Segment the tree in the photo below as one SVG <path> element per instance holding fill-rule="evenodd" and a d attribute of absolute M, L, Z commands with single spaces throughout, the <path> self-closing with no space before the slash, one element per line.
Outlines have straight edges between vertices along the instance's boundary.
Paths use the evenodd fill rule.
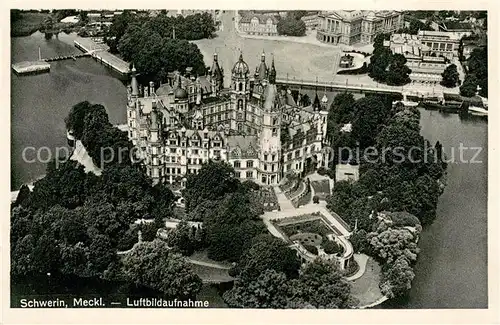
<path fill-rule="evenodd" d="M 452 65 L 447 66 L 443 73 L 442 74 L 442 78 L 443 78 L 440 84 L 446 87 L 451 88 L 455 87 L 459 82 L 460 81 L 459 76 L 459 74 L 457 70 L 457 66 L 454 64 L 450 64 Z"/>
<path fill-rule="evenodd" d="M 295 36 L 305 36 L 306 27 L 305 23 L 299 18 L 299 19 L 289 13 L 285 18 L 278 19 L 277 27 L 277 31 L 279 35 Z"/>
<path fill-rule="evenodd" d="M 401 296 L 407 292 L 411 287 L 411 283 L 415 275 L 412 268 L 407 260 L 404 256 L 399 256 L 396 260 L 392 265 L 388 266 L 382 275 L 382 282 L 380 287 L 383 294 L 390 298 Z"/>
<path fill-rule="evenodd" d="M 300 267 L 300 261 L 295 250 L 291 249 L 284 241 L 269 234 L 265 234 L 255 237 L 252 242 L 252 245 L 242 257 L 238 265 L 240 272 L 240 279 L 245 280 L 251 280 L 255 279 L 267 269 L 271 269 L 277 272 L 282 272 L 289 278 L 294 278 L 298 277 L 298 271 Z"/>
<path fill-rule="evenodd" d="M 381 126 L 387 121 L 391 110 L 391 104 L 386 103 L 378 96 L 367 96 L 358 100 L 357 100 L 353 108 L 356 118 L 352 124 L 352 135 L 359 143 L 360 149 L 364 149 L 375 144 L 376 135 L 380 130 Z"/>
<path fill-rule="evenodd" d="M 475 75 L 471 74 L 467 74 L 463 83 L 460 87 L 460 95 L 464 96 L 465 97 L 472 97 L 476 95 L 477 89 L 478 81 Z"/>
<path fill-rule="evenodd" d="M 390 264 L 397 260 L 400 256 L 404 256 L 408 261 L 415 261 L 419 250 L 416 243 L 417 236 L 409 230 L 402 228 L 389 228 L 378 233 L 376 232 L 368 234 L 368 239 L 373 250 L 376 254 L 388 264 Z"/>
<path fill-rule="evenodd" d="M 171 231 L 168 235 L 167 243 L 170 247 L 174 247 L 177 250 L 183 255 L 188 256 L 192 254 L 195 249 L 194 236 L 192 233 L 192 229 L 186 221 L 181 221 L 176 228 Z"/>
<path fill-rule="evenodd" d="M 226 194 L 236 192 L 240 184 L 239 180 L 234 177 L 234 170 L 231 165 L 224 162 L 219 162 L 209 161 L 208 163 L 204 164 L 197 174 L 190 174 L 187 179 L 186 188 L 183 193 L 186 203 L 186 212 L 189 212 L 197 207 L 202 202 L 208 200 L 219 200 Z"/>
<path fill-rule="evenodd" d="M 289 290 L 286 275 L 273 269 L 267 269 L 260 273 L 257 278 L 245 281 L 237 281 L 234 287 L 230 290 L 224 293 L 223 297 L 225 302 L 231 307 L 236 308 L 274 308 L 272 309 L 285 308 L 287 305 L 287 294 Z"/>
<path fill-rule="evenodd" d="M 149 287 L 162 292 L 168 299 L 181 299 L 194 298 L 201 288 L 202 282 L 200 278 L 191 270 L 186 261 L 181 255 L 170 253 L 166 244 L 158 239 L 154 241 L 142 243 L 123 259 L 123 269 L 127 278 L 137 284 Z"/>
<path fill-rule="evenodd" d="M 386 76 L 386 83 L 389 85 L 394 85 L 398 86 L 406 84 L 410 82 L 409 74 L 411 73 L 411 69 L 406 65 L 407 59 L 401 54 L 393 54 L 390 62 Z"/>
<path fill-rule="evenodd" d="M 301 270 L 299 278 L 290 282 L 289 286 L 293 288 L 290 299 L 296 303 L 301 303 L 306 302 L 317 308 L 348 308 L 350 300 L 350 292 L 351 286 L 344 278 L 336 262 L 317 259 L 315 261 L 305 264 Z"/>

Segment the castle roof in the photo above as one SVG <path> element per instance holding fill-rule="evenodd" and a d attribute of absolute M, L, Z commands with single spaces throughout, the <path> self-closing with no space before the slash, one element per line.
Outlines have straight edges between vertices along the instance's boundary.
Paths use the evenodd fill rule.
<path fill-rule="evenodd" d="M 213 77 L 217 80 L 222 80 L 223 76 L 223 72 L 218 63 L 218 56 L 215 52 L 214 57 L 213 64 L 210 72 L 212 76 Z M 206 78 L 205 79 L 206 81 Z"/>
<path fill-rule="evenodd" d="M 268 70 L 268 69 L 265 62 L 265 56 L 264 51 L 261 56 L 261 62 L 256 72 L 258 73 L 257 79 L 262 81 L 263 80 L 267 78 Z"/>
<path fill-rule="evenodd" d="M 232 73 L 243 77 L 244 76 L 249 73 L 249 68 L 247 64 L 243 59 L 242 53 L 240 53 L 239 59 L 235 64 L 233 67 L 232 72 Z"/>
<path fill-rule="evenodd" d="M 275 108 L 275 103 L 277 95 L 277 89 L 275 84 L 268 84 L 264 90 L 264 103 L 263 108 L 267 110 L 271 110 Z"/>

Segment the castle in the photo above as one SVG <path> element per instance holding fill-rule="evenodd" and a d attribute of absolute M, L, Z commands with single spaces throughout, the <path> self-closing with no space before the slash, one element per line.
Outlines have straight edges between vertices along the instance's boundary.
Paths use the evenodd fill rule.
<path fill-rule="evenodd" d="M 197 172 L 208 159 L 226 161 L 234 167 L 236 176 L 242 180 L 252 180 L 261 185 L 277 185 L 286 173 L 294 172 L 302 175 L 320 167 L 328 168 L 328 154 L 323 149 L 328 143 L 326 136 L 328 111 L 326 105 L 328 101 L 326 93 L 320 101 L 317 92 L 313 103 L 302 103 L 300 93 L 295 101 L 290 91 L 276 85 L 276 71 L 273 57 L 271 67 L 267 66 L 264 52 L 253 76 L 241 53 L 232 69 L 230 87 L 224 88 L 224 74 L 219 64 L 217 53 L 213 59 L 213 63 L 206 76 L 196 77 L 190 75 L 189 68 L 183 77 L 177 72 L 169 74 L 168 82 L 156 89 L 153 82 L 144 88 L 138 84 L 135 67 L 132 71 L 131 83 L 128 89 L 127 120 L 129 137 L 146 167 L 146 171 L 155 184 L 159 182 L 184 186 L 186 176 Z"/>

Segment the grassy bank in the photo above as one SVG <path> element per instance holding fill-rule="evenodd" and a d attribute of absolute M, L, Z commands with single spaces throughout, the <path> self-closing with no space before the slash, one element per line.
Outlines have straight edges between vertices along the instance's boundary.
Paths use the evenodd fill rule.
<path fill-rule="evenodd" d="M 12 22 L 11 23 L 11 36 L 13 37 L 22 36 L 26 36 L 30 35 L 38 30 L 42 28 L 44 21 L 51 15 L 48 13 L 43 13 L 35 12 L 37 13 L 30 12 L 26 12 L 21 14 L 19 18 Z"/>

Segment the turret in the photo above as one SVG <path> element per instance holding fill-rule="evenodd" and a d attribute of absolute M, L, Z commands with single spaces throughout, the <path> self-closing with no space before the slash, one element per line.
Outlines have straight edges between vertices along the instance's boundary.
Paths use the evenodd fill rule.
<path fill-rule="evenodd" d="M 149 94 L 150 96 L 154 96 L 155 92 L 155 86 L 153 81 L 150 81 L 149 84 Z"/>
<path fill-rule="evenodd" d="M 134 64 L 132 67 L 131 73 L 132 71 L 131 88 L 131 94 L 133 98 L 137 98 L 139 94 L 139 91 L 138 84 L 136 76 L 136 69 Z"/>
<path fill-rule="evenodd" d="M 274 57 L 273 55 L 271 67 L 269 73 L 269 81 L 271 84 L 275 84 L 276 82 L 276 71 L 274 61 Z"/>
<path fill-rule="evenodd" d="M 256 70 L 255 77 L 256 80 L 258 80 L 262 81 L 268 78 L 268 69 L 265 62 L 265 54 L 263 51 L 261 57 L 261 62 L 259 66 Z"/>
<path fill-rule="evenodd" d="M 210 70 L 210 79 L 212 87 L 212 92 L 213 96 L 217 96 L 222 88 L 223 88 L 223 69 L 219 66 L 217 53 L 214 53 L 214 56 L 212 68 Z"/>

